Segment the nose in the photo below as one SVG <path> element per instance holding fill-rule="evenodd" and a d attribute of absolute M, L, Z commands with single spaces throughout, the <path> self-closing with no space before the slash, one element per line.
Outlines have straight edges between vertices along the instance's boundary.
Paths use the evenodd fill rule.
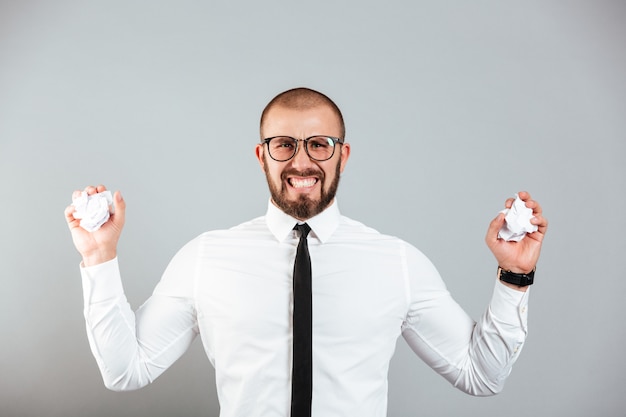
<path fill-rule="evenodd" d="M 305 147 L 306 145 L 304 141 L 299 141 L 298 146 L 296 150 L 296 154 L 292 157 L 291 161 L 293 168 L 300 169 L 311 166 L 313 163 L 311 159 L 306 151 Z"/>

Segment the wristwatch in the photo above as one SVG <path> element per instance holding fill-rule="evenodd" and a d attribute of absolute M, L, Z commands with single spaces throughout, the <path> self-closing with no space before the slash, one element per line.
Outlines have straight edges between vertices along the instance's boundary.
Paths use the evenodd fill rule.
<path fill-rule="evenodd" d="M 498 266 L 497 276 L 501 281 L 520 286 L 525 286 L 532 285 L 534 281 L 534 275 L 536 268 L 533 268 L 533 270 L 527 274 L 515 273 L 504 269 Z"/>

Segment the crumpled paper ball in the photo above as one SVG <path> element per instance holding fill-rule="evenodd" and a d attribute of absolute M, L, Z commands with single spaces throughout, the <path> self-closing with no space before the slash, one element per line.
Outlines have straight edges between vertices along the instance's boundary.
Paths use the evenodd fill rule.
<path fill-rule="evenodd" d="M 505 214 L 505 223 L 498 233 L 498 237 L 508 241 L 520 241 L 525 237 L 527 233 L 532 233 L 538 230 L 537 225 L 530 224 L 530 219 L 534 218 L 532 209 L 526 207 L 524 201 L 523 202 L 516 193 L 515 200 L 511 208 L 500 211 Z"/>
<path fill-rule="evenodd" d="M 109 208 L 113 201 L 112 195 L 110 191 L 106 191 L 89 195 L 83 191 L 79 197 L 73 199 L 72 204 L 76 209 L 72 216 L 76 219 L 80 219 L 80 226 L 91 233 L 99 229 L 110 217 L 110 213 Z"/>

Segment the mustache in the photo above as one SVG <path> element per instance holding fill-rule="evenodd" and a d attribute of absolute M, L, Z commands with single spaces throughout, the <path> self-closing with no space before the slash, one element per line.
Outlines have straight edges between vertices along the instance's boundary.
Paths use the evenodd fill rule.
<path fill-rule="evenodd" d="M 287 169 L 281 173 L 281 180 L 285 180 L 289 177 L 299 176 L 302 177 L 309 177 L 313 176 L 317 177 L 322 180 L 324 179 L 324 175 L 323 171 L 311 168 L 301 171 L 294 169 Z"/>

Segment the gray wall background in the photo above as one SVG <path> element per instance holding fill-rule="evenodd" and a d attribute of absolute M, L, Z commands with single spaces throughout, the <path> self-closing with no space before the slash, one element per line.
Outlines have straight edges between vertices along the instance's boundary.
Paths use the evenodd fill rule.
<path fill-rule="evenodd" d="M 0 276 L 2 289 L 0 307 L 0 416 L 218 416 L 213 371 L 197 341 L 188 354 L 151 386 L 132 393 L 110 393 L 103 386 L 84 331 L 78 260 L 62 215 L 73 190 L 100 183 L 122 191 L 128 203 L 127 224 L 119 247 L 127 298 L 136 308 L 148 297 L 170 258 L 183 244 L 205 230 L 232 226 L 264 212 L 268 196 L 264 177 L 254 157 L 258 119 L 265 102 L 279 92 L 302 84 L 328 93 L 344 111 L 353 152 L 339 190 L 339 204 L 346 215 L 412 242 L 435 262 L 458 302 L 477 319 L 490 299 L 496 264 L 482 240 L 487 226 L 508 196 L 527 188 L 542 204 L 551 223 L 532 293 L 529 340 L 502 395 L 477 399 L 458 392 L 418 360 L 400 339 L 390 373 L 389 416 L 623 416 L 626 403 L 624 352 L 625 257 L 626 6 L 622 1 L 437 2 L 405 1 L 269 2 L 154 1 L 150 2 L 0 1 Z"/>

